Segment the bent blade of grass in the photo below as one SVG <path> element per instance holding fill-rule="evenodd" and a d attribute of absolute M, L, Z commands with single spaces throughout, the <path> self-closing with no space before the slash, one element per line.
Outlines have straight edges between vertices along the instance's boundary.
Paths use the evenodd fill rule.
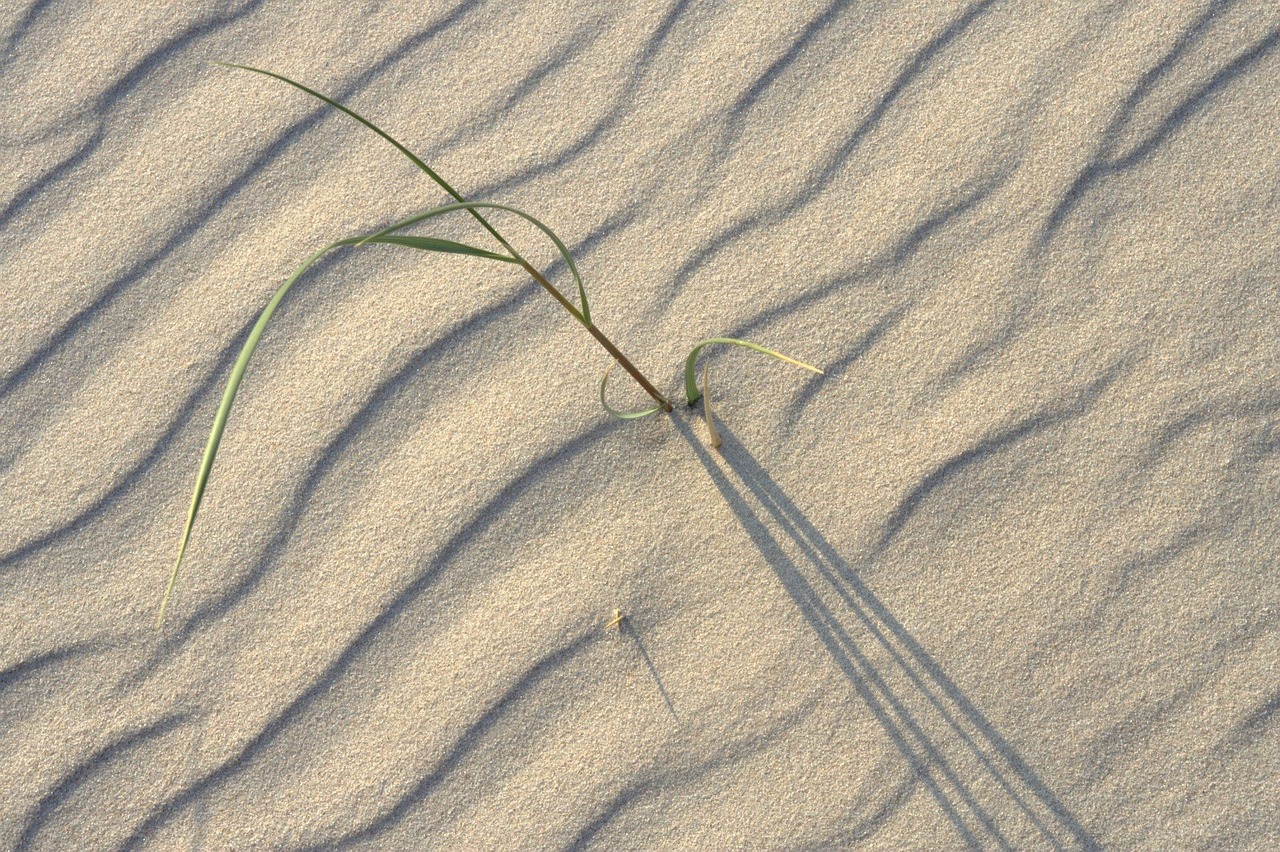
<path fill-rule="evenodd" d="M 342 112 L 374 132 L 393 146 L 459 203 L 466 204 L 467 200 L 453 187 L 408 148 L 372 122 L 350 108 L 323 94 L 283 75 L 251 66 L 215 60 L 216 65 L 253 72 L 284 82 Z M 509 252 L 516 262 L 524 266 L 540 284 L 553 291 L 515 249 L 478 210 L 486 205 L 479 204 L 469 207 L 460 207 L 452 209 L 465 209 Z M 555 235 L 546 227 L 529 216 L 517 210 L 490 205 L 497 209 L 507 209 L 530 220 L 552 238 L 573 271 L 578 287 L 582 305 L 580 321 L 590 325 L 590 312 L 582 283 L 572 259 L 567 250 Z M 580 313 L 573 309 L 575 317 Z"/>
<path fill-rule="evenodd" d="M 461 254 L 514 263 L 519 263 L 514 258 L 452 241 L 435 238 L 380 233 L 375 235 L 351 237 L 329 244 L 306 259 L 278 289 L 260 315 L 242 349 L 229 378 L 207 442 L 198 472 L 186 523 L 181 539 L 177 557 L 163 595 L 156 622 L 157 628 L 161 627 L 179 574 L 181 565 L 210 475 L 230 411 L 250 360 L 268 323 L 291 288 L 312 265 L 330 251 L 343 246 L 359 246 L 367 242 L 389 244 L 436 252 Z"/>
<path fill-rule="evenodd" d="M 432 180 L 457 201 L 462 202 L 466 200 L 446 181 L 408 148 L 385 131 L 353 110 L 319 92 L 280 74 L 251 66 L 215 60 L 216 65 L 229 68 L 244 70 L 270 77 L 294 87 L 318 99 L 349 116 L 374 132 L 397 149 Z M 519 257 L 509 244 L 481 214 L 472 209 L 473 217 L 512 254 Z"/>
<path fill-rule="evenodd" d="M 548 284 L 543 285 L 554 298 L 580 322 L 587 326 L 591 324 L 590 309 L 580 273 L 569 249 L 552 229 L 530 214 L 512 206 L 491 202 L 462 201 L 427 210 L 410 216 L 364 238 L 368 242 L 382 241 L 384 237 L 426 220 L 460 210 L 492 209 L 512 213 L 528 221 L 540 230 L 551 240 L 564 260 L 577 286 L 582 306 L 580 311 L 557 290 Z M 533 271 L 531 266 L 521 257 L 514 255 L 510 258 L 498 255 L 494 257 L 523 265 L 528 271 Z M 470 253 L 482 251 L 473 248 Z"/>
<path fill-rule="evenodd" d="M 517 260 L 510 256 L 439 238 L 408 235 L 393 234 L 393 235 L 363 237 L 360 242 L 355 243 L 356 247 L 368 243 L 392 244 L 421 250 L 465 255 L 517 264 Z"/>
<path fill-rule="evenodd" d="M 180 543 L 179 551 L 162 599 L 156 623 L 157 627 L 161 626 L 179 574 L 180 568 L 230 411 L 250 359 L 258 344 L 267 324 L 283 299 L 293 285 L 309 267 L 330 251 L 343 245 L 354 244 L 356 238 L 332 243 L 307 258 L 278 289 L 260 315 L 235 362 L 214 421 L 197 476 L 186 524 Z"/>
<path fill-rule="evenodd" d="M 606 388 L 609 375 L 618 362 L 614 361 L 607 368 L 600 384 L 600 400 L 602 405 L 609 414 L 619 420 L 637 420 L 654 414 L 662 410 L 662 405 L 660 404 L 638 412 L 621 412 L 610 406 L 606 399 Z"/>
<path fill-rule="evenodd" d="M 823 371 L 813 366 L 773 350 L 748 341 L 732 338 L 711 338 L 699 342 L 692 350 L 686 360 L 685 369 L 685 385 L 688 405 L 693 406 L 703 394 L 697 389 L 695 366 L 697 356 L 705 347 L 715 344 L 737 345 L 771 356 L 779 360 L 821 375 Z"/>

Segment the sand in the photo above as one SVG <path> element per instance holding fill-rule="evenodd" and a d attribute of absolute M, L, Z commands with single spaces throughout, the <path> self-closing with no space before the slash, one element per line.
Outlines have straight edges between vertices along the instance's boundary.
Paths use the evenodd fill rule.
<path fill-rule="evenodd" d="M 449 3 L 79 2 L 19 0 L 0 10 L 0 290 L 0 847 L 27 849 L 954 849 L 1270 849 L 1280 845 L 1280 521 L 1280 259 L 1280 14 L 1268 4 L 1219 2 Z M 548 222 L 576 252 L 598 325 L 673 397 L 687 350 L 705 336 L 743 336 L 826 368 L 819 378 L 738 348 L 712 352 L 723 447 L 713 451 L 698 407 L 630 424 L 609 419 L 596 398 L 607 355 L 515 266 L 380 246 L 335 252 L 294 289 L 266 332 L 233 411 L 166 626 L 153 626 L 210 424 L 235 357 L 269 295 L 311 251 L 448 199 L 369 131 L 279 82 L 210 65 L 218 58 L 271 68 L 344 100 L 403 140 L 469 197 L 512 204 Z M 494 221 L 562 287 L 572 286 L 549 245 L 512 218 Z M 641 407 L 646 397 L 619 372 L 610 383 L 612 405 Z M 476 223 L 456 217 L 431 233 L 484 243 Z"/>

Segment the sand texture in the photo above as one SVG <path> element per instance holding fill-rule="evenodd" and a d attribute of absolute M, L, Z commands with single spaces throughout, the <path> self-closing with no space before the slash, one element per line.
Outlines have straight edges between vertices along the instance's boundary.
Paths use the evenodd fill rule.
<path fill-rule="evenodd" d="M 0 4 L 0 842 L 2 850 L 580 849 L 1280 849 L 1280 7 L 1268 2 L 688 2 L 113 2 L 17 0 Z M 606 353 L 517 266 L 380 245 L 341 249 L 319 262 L 291 292 L 267 329 L 232 412 L 165 628 L 153 625 L 209 430 L 231 368 L 260 311 L 296 265 L 327 242 L 378 228 L 449 198 L 375 134 L 289 86 L 211 60 L 266 66 L 339 98 L 395 134 L 469 197 L 525 208 L 561 234 L 582 267 L 596 323 L 673 397 L 689 347 L 706 336 L 745 337 L 826 368 L 821 378 L 738 348 L 711 353 L 723 447 L 712 450 L 699 406 L 629 424 L 608 418 L 597 399 Z M 518 219 L 493 220 L 558 286 L 573 288 L 551 245 Z M 423 233 L 496 246 L 465 214 Z M 641 408 L 647 397 L 616 371 L 610 403 Z"/>

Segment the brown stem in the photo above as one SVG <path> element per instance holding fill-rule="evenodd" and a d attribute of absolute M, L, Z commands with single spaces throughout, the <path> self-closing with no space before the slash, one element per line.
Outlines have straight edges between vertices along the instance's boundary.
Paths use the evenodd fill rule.
<path fill-rule="evenodd" d="M 585 324 L 587 322 L 579 309 L 570 302 L 532 265 L 520 258 L 519 262 L 532 278 L 539 284 L 569 312 L 577 319 Z M 514 250 L 503 240 L 504 245 L 514 254 Z"/>
<path fill-rule="evenodd" d="M 534 267 L 521 259 L 521 264 L 534 280 L 550 293 L 560 304 L 585 326 L 592 335 L 638 383 L 651 397 L 661 405 L 664 412 L 672 412 L 672 406 L 616 346 L 570 302 Z"/>
<path fill-rule="evenodd" d="M 664 412 L 672 412 L 672 406 L 643 375 L 602 332 L 591 323 L 586 323 L 586 328 L 616 360 L 641 386 L 651 397 L 661 405 Z"/>

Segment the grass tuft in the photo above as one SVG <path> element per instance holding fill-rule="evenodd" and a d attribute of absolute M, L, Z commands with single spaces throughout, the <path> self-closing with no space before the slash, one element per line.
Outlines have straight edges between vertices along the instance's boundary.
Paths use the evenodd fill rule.
<path fill-rule="evenodd" d="M 454 199 L 452 203 L 419 212 L 371 234 L 350 237 L 333 242 L 308 257 L 277 290 L 259 316 L 234 365 L 222 396 L 197 474 L 194 490 L 176 558 L 162 597 L 156 622 L 158 628 L 163 625 L 230 412 L 250 361 L 271 318 L 292 287 L 313 264 L 329 252 L 339 248 L 381 244 L 424 251 L 463 255 L 519 265 L 592 335 L 613 358 L 600 383 L 600 401 L 608 414 L 629 421 L 672 409 L 671 404 L 593 322 L 582 276 L 567 246 L 547 225 L 517 208 L 492 202 L 468 201 L 430 167 L 396 139 L 360 114 L 320 93 L 282 75 L 245 65 L 217 62 L 221 66 L 249 71 L 279 80 L 318 99 L 356 120 L 392 145 Z M 540 230 L 556 247 L 574 280 L 580 304 L 575 305 L 513 247 L 480 211 L 484 210 L 504 212 L 523 218 Z M 502 251 L 490 250 L 451 240 L 402 233 L 405 229 L 448 213 L 467 211 L 498 243 Z M 609 406 L 605 394 L 611 370 L 620 364 L 655 401 L 655 405 L 639 412 L 620 412 Z M 751 342 L 729 338 L 711 338 L 696 345 L 686 361 L 686 394 L 692 406 L 709 386 L 709 365 L 704 364 L 703 392 L 698 391 L 693 372 L 698 353 L 710 344 L 732 344 L 747 347 L 820 374 L 818 369 Z M 708 398 L 705 411 L 714 446 L 720 445 Z"/>

